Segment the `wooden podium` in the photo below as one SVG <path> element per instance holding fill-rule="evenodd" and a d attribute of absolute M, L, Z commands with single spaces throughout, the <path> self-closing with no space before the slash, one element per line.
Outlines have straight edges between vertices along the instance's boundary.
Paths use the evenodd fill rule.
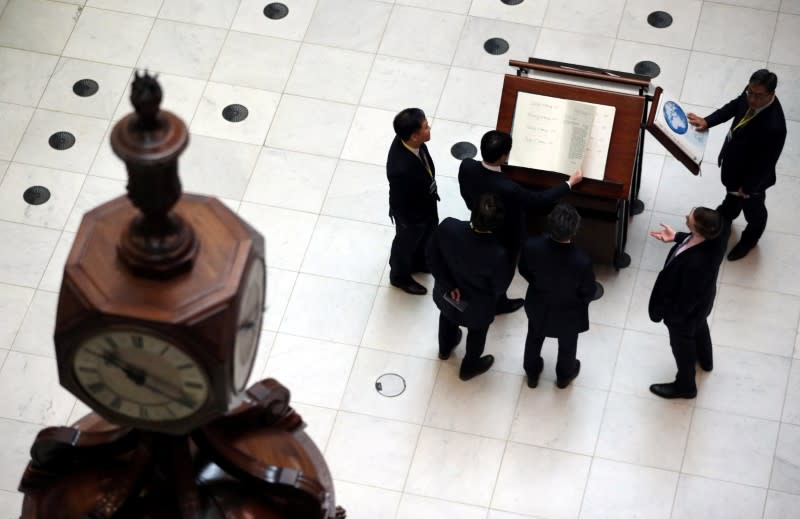
<path fill-rule="evenodd" d="M 630 265 L 630 257 L 625 252 L 629 218 L 643 210 L 643 204 L 637 200 L 641 176 L 644 131 L 647 120 L 647 106 L 652 97 L 645 94 L 651 85 L 649 77 L 640 75 L 531 58 L 527 62 L 512 60 L 508 63 L 518 69 L 517 75 L 505 75 L 496 129 L 511 133 L 518 92 L 527 92 L 545 96 L 612 106 L 616 108 L 605 172 L 603 180 L 585 179 L 565 198 L 566 202 L 576 207 L 584 220 L 576 240 L 590 255 L 595 263 L 611 264 L 618 269 Z M 519 183 L 535 189 L 543 189 L 564 181 L 564 175 L 541 170 L 505 165 L 502 172 Z M 528 226 L 532 232 L 539 232 L 544 228 L 542 216 L 531 215 Z"/>

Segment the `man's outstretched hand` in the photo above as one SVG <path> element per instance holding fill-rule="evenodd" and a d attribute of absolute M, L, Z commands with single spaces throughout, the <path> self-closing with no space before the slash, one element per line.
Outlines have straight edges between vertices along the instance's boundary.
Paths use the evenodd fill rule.
<path fill-rule="evenodd" d="M 705 119 L 700 117 L 693 113 L 689 113 L 687 116 L 690 124 L 694 126 L 696 130 L 702 132 L 708 130 L 708 124 Z"/>
<path fill-rule="evenodd" d="M 676 231 L 668 225 L 661 223 L 662 230 L 658 231 L 650 231 L 650 236 L 664 242 L 671 242 L 675 240 Z"/>
<path fill-rule="evenodd" d="M 582 181 L 583 179 L 583 175 L 582 170 L 578 169 L 571 175 L 570 175 L 568 180 L 567 181 L 571 188 Z"/>

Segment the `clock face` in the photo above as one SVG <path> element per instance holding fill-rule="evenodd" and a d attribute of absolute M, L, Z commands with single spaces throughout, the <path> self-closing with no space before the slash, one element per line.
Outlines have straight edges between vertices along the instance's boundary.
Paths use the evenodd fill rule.
<path fill-rule="evenodd" d="M 209 382 L 204 370 L 190 357 L 177 347 L 158 337 L 137 331 L 109 331 L 92 336 L 79 345 L 73 357 L 72 366 L 76 380 L 89 395 L 99 404 L 110 411 L 142 421 L 163 422 L 178 420 L 191 416 L 201 408 L 208 398 Z"/>
<path fill-rule="evenodd" d="M 262 260 L 257 260 L 252 263 L 244 284 L 245 290 L 241 300 L 236 334 L 233 367 L 233 378 L 235 391 L 242 391 L 248 379 L 256 355 L 259 336 L 262 326 L 264 309 L 265 287 L 265 269 Z"/>

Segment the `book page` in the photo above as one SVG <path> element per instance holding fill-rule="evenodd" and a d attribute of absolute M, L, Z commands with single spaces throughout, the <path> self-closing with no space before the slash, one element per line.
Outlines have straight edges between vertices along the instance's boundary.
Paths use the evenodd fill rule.
<path fill-rule="evenodd" d="M 698 164 L 702 161 L 708 137 L 708 131 L 698 132 L 689 122 L 686 112 L 676 99 L 662 91 L 653 124 L 671 141 L 675 143 L 680 149 L 690 157 L 692 161 Z"/>
<path fill-rule="evenodd" d="M 512 130 L 514 141 L 508 164 L 566 174 L 570 174 L 583 165 L 595 116 L 595 105 L 523 92 L 518 93 Z"/>
<path fill-rule="evenodd" d="M 596 112 L 582 168 L 584 177 L 599 180 L 603 180 L 605 172 L 616 109 L 614 106 L 594 104 Z"/>

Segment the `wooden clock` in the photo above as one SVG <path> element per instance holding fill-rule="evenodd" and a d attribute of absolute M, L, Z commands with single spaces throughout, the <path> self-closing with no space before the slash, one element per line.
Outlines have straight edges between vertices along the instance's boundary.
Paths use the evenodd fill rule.
<path fill-rule="evenodd" d="M 23 518 L 120 517 L 204 519 L 239 517 L 270 519 L 293 517 L 327 519 L 344 518 L 344 510 L 335 506 L 332 481 L 320 452 L 303 431 L 302 419 L 289 407 L 289 391 L 271 378 L 246 388 L 254 362 L 265 308 L 266 273 L 264 237 L 216 199 L 197 195 L 182 195 L 177 163 L 189 140 L 185 124 L 173 114 L 159 109 L 162 93 L 155 78 L 137 73 L 130 98 L 136 110 L 116 124 L 111 134 L 111 146 L 129 169 L 128 193 L 91 210 L 84 217 L 65 266 L 58 306 L 54 339 L 60 383 L 95 412 L 73 426 L 43 429 L 31 449 L 32 459 L 19 487 L 25 494 Z"/>

